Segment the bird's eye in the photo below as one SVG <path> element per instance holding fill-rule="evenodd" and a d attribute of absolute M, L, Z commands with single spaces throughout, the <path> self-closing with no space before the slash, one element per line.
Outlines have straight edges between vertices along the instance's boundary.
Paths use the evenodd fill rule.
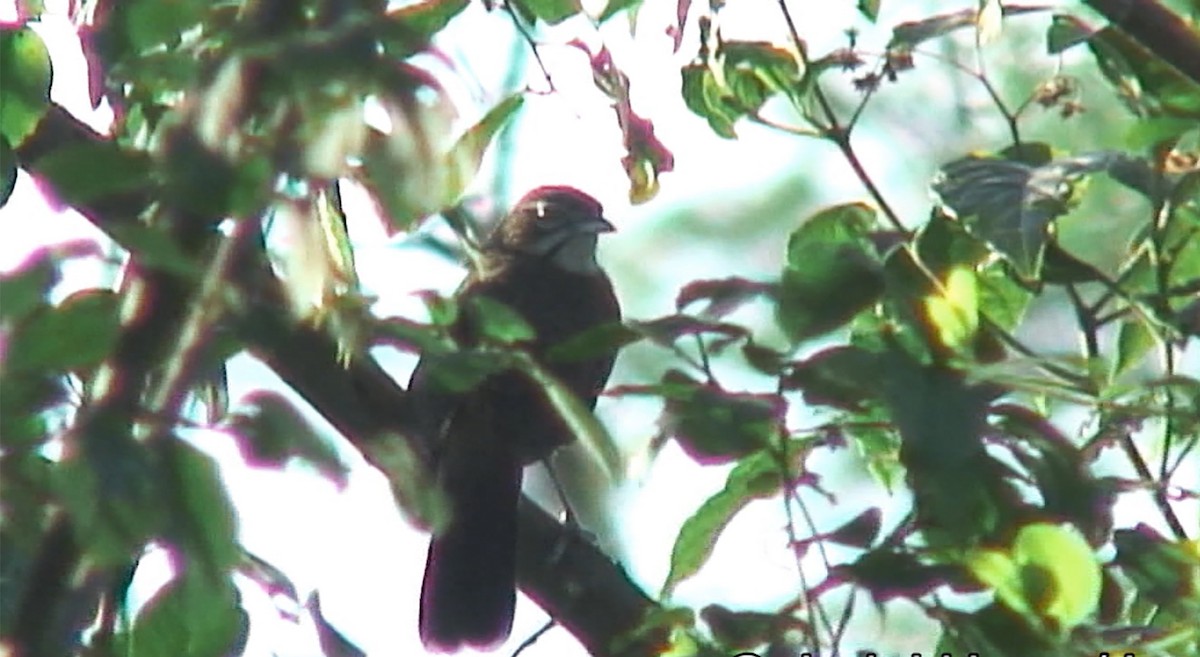
<path fill-rule="evenodd" d="M 546 202 L 541 200 L 536 202 L 535 208 L 536 216 L 540 219 L 544 218 L 546 214 Z"/>

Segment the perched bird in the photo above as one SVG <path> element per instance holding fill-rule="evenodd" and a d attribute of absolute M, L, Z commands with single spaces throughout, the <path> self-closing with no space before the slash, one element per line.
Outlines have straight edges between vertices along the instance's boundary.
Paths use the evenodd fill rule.
<path fill-rule="evenodd" d="M 509 636 L 514 612 L 517 509 L 524 466 L 543 459 L 573 436 L 536 384 L 520 372 L 508 370 L 493 374 L 468 392 L 455 394 L 438 387 L 430 371 L 434 367 L 424 357 L 414 372 L 409 388 L 419 423 L 433 447 L 437 481 L 449 500 L 449 525 L 431 538 L 421 594 L 419 628 L 422 641 L 431 650 L 449 652 L 467 646 L 492 647 Z M 521 346 L 591 408 L 607 382 L 616 350 L 588 360 L 555 363 L 544 358 L 548 349 L 591 328 L 621 320 L 611 282 L 595 259 L 598 234 L 615 229 L 603 216 L 601 203 L 579 190 L 564 186 L 545 186 L 526 194 L 481 245 L 479 263 L 455 296 L 463 308 L 472 299 L 484 298 L 507 305 L 533 327 L 536 337 Z M 472 345 L 480 340 L 478 321 L 462 311 L 451 330 L 461 345 Z"/>

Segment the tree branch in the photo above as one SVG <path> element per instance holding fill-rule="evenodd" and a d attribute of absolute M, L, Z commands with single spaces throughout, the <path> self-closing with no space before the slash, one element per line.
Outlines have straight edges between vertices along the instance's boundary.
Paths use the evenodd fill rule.
<path fill-rule="evenodd" d="M 1198 84 L 1200 84 L 1200 35 L 1183 20 L 1168 8 L 1154 0 L 1086 0 L 1086 4 L 1105 16 L 1114 26 L 1123 31 L 1153 53 Z"/>
<path fill-rule="evenodd" d="M 395 478 L 413 474 L 390 470 L 382 460 L 401 438 L 420 461 L 429 464 L 429 448 L 417 439 L 406 393 L 372 358 L 356 358 L 347 366 L 341 362 L 335 340 L 323 331 L 292 320 L 279 283 L 260 255 L 240 262 L 235 277 L 252 302 L 242 305 L 242 313 L 233 319 L 234 329 L 248 349 L 267 364 L 389 477 L 395 490 L 404 488 Z M 656 655 L 667 644 L 669 627 L 644 631 L 647 617 L 660 609 L 604 553 L 525 498 L 519 509 L 518 579 L 521 587 L 596 656 Z M 36 133 L 18 149 L 18 165 L 36 175 L 41 158 L 62 147 L 105 140 L 55 104 L 43 119 Z M 146 194 L 133 193 L 101 199 L 75 208 L 103 231 L 134 220 L 151 201 Z M 161 274 L 186 287 L 175 299 L 190 299 L 199 283 Z M 156 307 L 149 315 L 158 315 L 162 309 Z M 39 590 L 36 580 L 28 585 Z"/>

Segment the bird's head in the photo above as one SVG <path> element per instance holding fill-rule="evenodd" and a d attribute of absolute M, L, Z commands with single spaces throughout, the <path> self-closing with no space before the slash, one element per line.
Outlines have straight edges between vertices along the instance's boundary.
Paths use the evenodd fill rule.
<path fill-rule="evenodd" d="M 596 261 L 596 246 L 599 233 L 614 231 L 614 226 L 604 218 L 602 205 L 589 195 L 572 187 L 564 186 L 544 186 L 529 192 L 516 204 L 511 212 L 497 227 L 489 239 L 488 249 L 511 255 L 522 255 L 550 259 L 555 266 L 574 273 L 594 273 L 600 269 Z"/>

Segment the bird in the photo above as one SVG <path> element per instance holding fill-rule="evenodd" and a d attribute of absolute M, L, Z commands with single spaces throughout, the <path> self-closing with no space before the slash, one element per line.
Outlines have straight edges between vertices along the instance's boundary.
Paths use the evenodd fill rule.
<path fill-rule="evenodd" d="M 465 647 L 489 649 L 504 641 L 511 631 L 515 602 L 517 511 L 524 466 L 546 459 L 554 450 L 572 439 L 572 433 L 535 382 L 513 369 L 492 373 L 468 392 L 449 392 L 435 383 L 435 357 L 423 355 L 412 375 L 409 390 L 420 430 L 431 447 L 435 478 L 448 502 L 449 520 L 430 540 L 420 598 L 419 635 L 426 648 L 436 652 L 456 652 Z M 471 347 L 483 340 L 477 318 L 461 310 L 476 298 L 499 302 L 519 314 L 533 330 L 534 337 L 517 346 L 548 370 L 592 410 L 615 364 L 616 348 L 580 360 L 554 361 L 547 358 L 548 349 L 593 328 L 621 321 L 621 312 L 611 281 L 596 259 L 599 234 L 614 231 L 597 199 L 573 187 L 556 185 L 536 188 L 521 198 L 480 246 L 476 265 L 455 295 L 460 311 L 449 332 L 461 346 Z"/>

